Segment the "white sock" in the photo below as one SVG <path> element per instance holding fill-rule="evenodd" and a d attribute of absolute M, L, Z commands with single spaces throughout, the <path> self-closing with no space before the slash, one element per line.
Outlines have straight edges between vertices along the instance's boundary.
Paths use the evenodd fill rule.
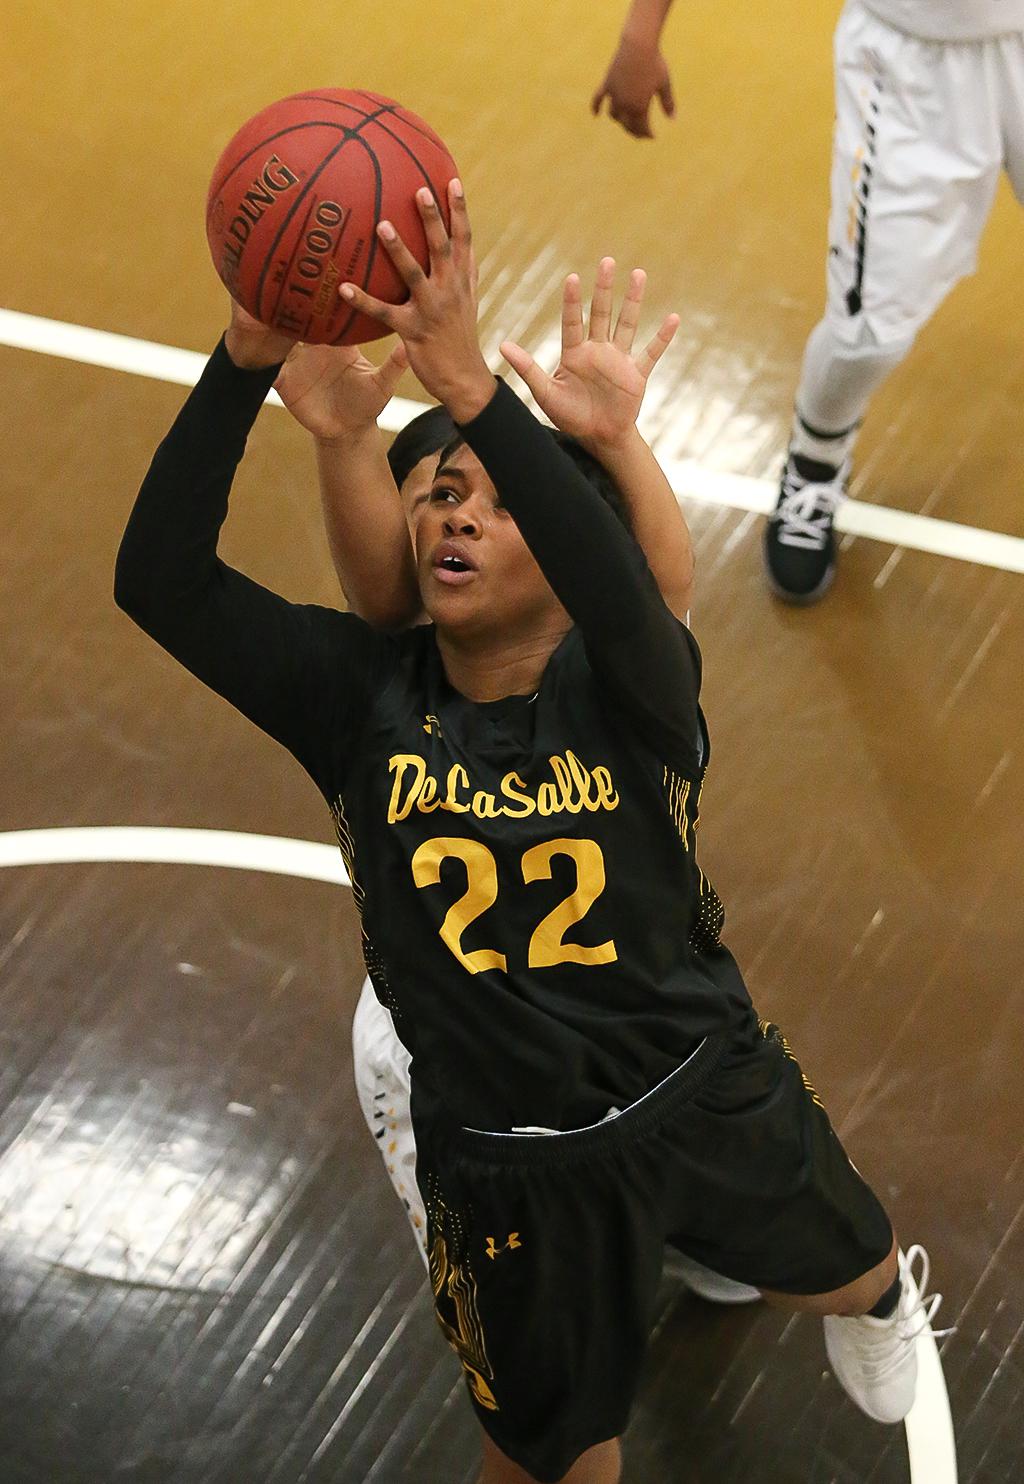
<path fill-rule="evenodd" d="M 910 343 L 889 347 L 880 346 L 865 325 L 861 330 L 858 343 L 851 345 L 840 340 L 826 318 L 811 332 L 805 349 L 791 438 L 791 451 L 810 460 L 837 468 L 849 457 L 873 391 L 906 355 Z"/>

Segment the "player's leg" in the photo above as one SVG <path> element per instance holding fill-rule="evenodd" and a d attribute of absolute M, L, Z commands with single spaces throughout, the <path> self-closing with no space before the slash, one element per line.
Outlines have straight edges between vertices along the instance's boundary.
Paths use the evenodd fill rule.
<path fill-rule="evenodd" d="M 391 1014 L 377 999 L 370 981 L 365 979 L 353 1021 L 352 1037 L 354 1078 L 361 1108 L 369 1130 L 376 1143 L 392 1185 L 407 1214 L 422 1257 L 426 1261 L 426 1222 L 422 1199 L 416 1180 L 416 1148 L 410 1113 L 409 1054 L 396 1034 Z"/>
<path fill-rule="evenodd" d="M 798 1295 L 764 1292 L 766 1301 L 785 1310 L 816 1313 L 823 1317 L 826 1350 L 832 1369 L 848 1394 L 869 1417 L 884 1423 L 898 1422 L 906 1416 L 914 1401 L 917 1376 L 916 1343 L 918 1335 L 928 1326 L 942 1298 L 938 1295 L 928 1295 L 929 1259 L 923 1248 L 914 1246 L 905 1256 L 894 1241 L 888 1259 L 841 1289 L 816 1295 Z"/>
<path fill-rule="evenodd" d="M 892 1296 L 893 1286 L 899 1277 L 898 1244 L 894 1237 L 889 1253 L 883 1260 L 849 1283 L 828 1292 L 817 1294 L 791 1294 L 762 1289 L 761 1294 L 770 1305 L 790 1311 L 851 1317 L 864 1316 L 881 1303 L 885 1312 L 891 1312 L 895 1305 L 886 1303 L 887 1296 Z"/>
<path fill-rule="evenodd" d="M 657 1091 L 612 1119 L 574 1132 L 555 1134 L 482 1133 L 454 1127 L 441 1109 L 423 1110 L 432 1093 L 413 1085 L 419 1177 L 427 1211 L 429 1263 L 436 1315 L 443 1334 L 461 1360 L 473 1409 L 490 1440 L 483 1473 L 485 1483 L 570 1480 L 574 1484 L 615 1484 L 619 1467 L 618 1439 L 627 1424 L 640 1378 L 661 1279 L 665 1229 L 659 1204 L 663 1162 L 641 1134 L 659 1118 L 666 1093 Z"/>
<path fill-rule="evenodd" d="M 814 327 L 805 346 L 790 438 L 789 453 L 800 461 L 800 466 L 818 466 L 828 481 L 850 461 L 856 436 L 873 392 L 907 354 L 913 341 L 911 331 L 896 340 L 881 341 L 868 320 L 862 314 L 855 325 L 845 326 L 829 313 Z"/>
<path fill-rule="evenodd" d="M 1024 34 L 1017 33 L 999 38 L 993 45 L 993 67 L 997 83 L 1003 134 L 1005 168 L 1018 202 L 1024 207 Z"/>
<path fill-rule="evenodd" d="M 821 1104 L 776 1028 L 752 1017 L 736 1030 L 717 1072 L 697 1094 L 677 1128 L 675 1149 L 679 1223 L 674 1241 L 717 1270 L 756 1286 L 777 1306 L 825 1315 L 826 1349 L 838 1378 L 862 1410 L 878 1421 L 896 1422 L 911 1408 L 916 1384 L 916 1334 L 927 1324 L 938 1302 L 918 1293 L 907 1263 L 899 1260 L 889 1217 L 844 1151 Z"/>
<path fill-rule="evenodd" d="M 834 518 L 844 494 L 854 440 L 872 393 L 907 353 L 917 333 L 959 279 L 974 270 L 979 236 L 989 213 L 1002 164 L 999 121 L 992 97 L 988 43 L 952 46 L 920 42 L 888 27 L 850 0 L 835 31 L 836 119 L 833 153 L 826 314 L 807 340 L 788 455 L 776 507 L 765 531 L 765 562 L 773 591 L 790 601 L 807 604 L 822 596 L 831 584 L 835 566 Z"/>
<path fill-rule="evenodd" d="M 595 1446 L 579 1457 L 557 1484 L 617 1484 L 621 1476 L 621 1450 L 619 1441 L 615 1439 Z M 501 1452 L 485 1432 L 483 1438 L 484 1463 L 478 1484 L 537 1484 L 536 1477 L 527 1472 Z"/>

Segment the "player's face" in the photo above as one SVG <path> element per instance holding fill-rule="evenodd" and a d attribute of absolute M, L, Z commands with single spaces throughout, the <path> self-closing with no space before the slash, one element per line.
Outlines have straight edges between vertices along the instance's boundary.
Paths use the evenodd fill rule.
<path fill-rule="evenodd" d="M 501 504 L 494 486 L 477 457 L 463 445 L 435 472 L 429 493 L 413 526 L 413 536 L 421 592 L 426 612 L 439 627 L 463 632 L 506 633 L 511 638 L 564 619 L 564 613 L 509 513 Z"/>

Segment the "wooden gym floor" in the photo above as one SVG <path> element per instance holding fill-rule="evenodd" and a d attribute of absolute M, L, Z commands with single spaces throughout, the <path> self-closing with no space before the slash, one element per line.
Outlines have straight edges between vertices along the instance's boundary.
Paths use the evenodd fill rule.
<path fill-rule="evenodd" d="M 475 1431 L 453 1360 L 436 1334 L 413 1244 L 362 1123 L 352 1087 L 349 1025 L 362 973 L 349 893 L 324 884 L 215 867 L 113 864 L 7 866 L 0 876 L 0 1470 L 4 1484 L 470 1482 L 476 1469 Z M 650 312 L 681 311 L 681 340 L 660 377 L 651 427 L 661 451 L 719 476 L 776 477 L 801 350 L 822 303 L 834 4 L 680 5 L 668 31 L 680 116 L 644 146 L 587 112 L 620 23 L 620 3 L 421 6 L 417 1 L 297 8 L 171 0 L 164 6 L 16 7 L 0 46 L 6 113 L 6 308 L 201 351 L 214 345 L 226 311 L 203 241 L 203 198 L 212 161 L 239 122 L 272 98 L 310 86 L 357 84 L 397 96 L 433 122 L 461 162 L 480 247 L 484 337 L 490 351 L 505 333 L 552 351 L 561 275 L 609 252 L 650 270 Z M 964 1484 L 1008 1484 L 1024 1474 L 1024 1020 L 1022 874 L 1024 585 L 1018 574 L 869 540 L 847 541 L 834 594 L 813 612 L 790 611 L 767 598 L 760 571 L 760 519 L 744 511 L 689 501 L 700 569 L 694 625 L 704 648 L 715 761 L 704 799 L 703 860 L 729 908 L 728 934 L 762 1011 L 783 1025 L 858 1163 L 888 1200 L 904 1240 L 926 1243 L 955 1334 L 940 1345 Z M 79 826 L 187 826 L 328 841 L 329 820 L 296 765 L 149 645 L 112 606 L 112 557 L 139 480 L 185 393 L 160 381 L 0 347 L 5 511 L 0 831 Z M 895 1484 L 910 1477 L 904 1434 L 862 1419 L 826 1372 L 818 1324 L 755 1310 L 720 1311 L 666 1283 L 644 1389 L 626 1448 L 630 1484 Z M 873 503 L 1021 536 L 1022 220 L 1005 190 L 985 237 L 980 275 L 958 289 L 874 404 L 859 447 L 856 494 Z M 266 410 L 238 483 L 226 548 L 233 562 L 290 596 L 336 602 L 305 439 L 282 411 Z"/>

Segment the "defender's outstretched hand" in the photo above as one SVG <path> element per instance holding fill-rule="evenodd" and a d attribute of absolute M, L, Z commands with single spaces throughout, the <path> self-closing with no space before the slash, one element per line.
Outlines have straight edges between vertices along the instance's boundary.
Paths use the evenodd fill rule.
<path fill-rule="evenodd" d="M 358 347 L 300 344 L 293 349 L 274 384 L 285 405 L 299 423 L 322 444 L 345 442 L 372 427 L 392 396 L 408 360 L 404 345 L 400 343 L 380 366 L 375 365 L 364 356 Z"/>
<path fill-rule="evenodd" d="M 598 266 L 591 305 L 589 332 L 585 332 L 579 275 L 572 274 L 566 279 L 563 293 L 561 361 L 552 376 L 543 371 L 529 353 L 513 341 L 502 342 L 501 353 L 525 381 L 541 409 L 559 429 L 586 442 L 607 447 L 617 445 L 632 433 L 651 372 L 673 339 L 679 324 L 679 315 L 668 315 L 652 340 L 636 357 L 632 353 L 646 285 L 646 275 L 642 269 L 633 269 L 614 331 L 612 325 L 615 261 L 605 257 Z"/>
<path fill-rule="evenodd" d="M 340 285 L 339 294 L 357 310 L 373 317 L 402 338 L 410 365 L 427 391 L 444 403 L 457 422 L 469 421 L 488 404 L 496 388 L 480 349 L 477 330 L 476 273 L 468 215 L 462 185 L 457 179 L 448 184 L 451 236 L 429 189 L 421 188 L 415 195 L 429 251 L 429 271 L 423 270 L 389 221 L 379 222 L 377 236 L 409 291 L 409 299 L 402 305 L 390 305 L 372 296 L 351 282 Z"/>

